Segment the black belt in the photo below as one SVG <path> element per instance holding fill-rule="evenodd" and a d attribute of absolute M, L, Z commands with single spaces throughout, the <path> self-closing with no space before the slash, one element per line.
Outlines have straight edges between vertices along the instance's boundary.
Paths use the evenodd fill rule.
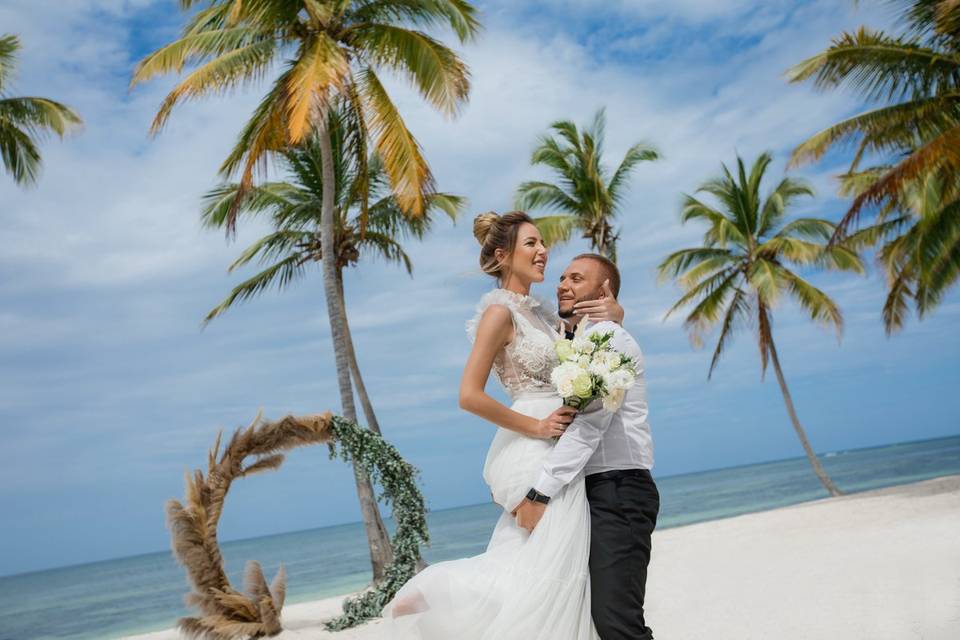
<path fill-rule="evenodd" d="M 652 479 L 651 472 L 647 469 L 632 468 L 628 469 L 621 469 L 613 470 L 591 474 L 586 476 L 586 481 L 597 481 L 607 479 L 615 479 L 628 476 L 643 476 Z"/>

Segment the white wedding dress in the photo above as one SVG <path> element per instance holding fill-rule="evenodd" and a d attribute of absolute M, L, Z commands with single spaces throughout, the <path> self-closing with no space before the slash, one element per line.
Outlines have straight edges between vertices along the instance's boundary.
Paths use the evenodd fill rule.
<path fill-rule="evenodd" d="M 412 578 L 383 610 L 387 639 L 405 640 L 598 640 L 590 615 L 589 553 L 590 517 L 582 474 L 552 498 L 540 523 L 531 534 L 518 527 L 511 513 L 533 484 L 554 441 L 529 438 L 498 427 L 485 461 L 483 476 L 502 512 L 485 552 L 477 556 L 431 565 Z M 563 402 L 549 381 L 550 372 L 557 362 L 554 347 L 558 319 L 535 299 L 498 288 L 482 297 L 475 316 L 466 326 L 472 342 L 480 316 L 491 303 L 506 306 L 511 312 L 516 336 L 495 358 L 494 371 L 512 399 L 512 410 L 537 418 L 546 417 Z"/>

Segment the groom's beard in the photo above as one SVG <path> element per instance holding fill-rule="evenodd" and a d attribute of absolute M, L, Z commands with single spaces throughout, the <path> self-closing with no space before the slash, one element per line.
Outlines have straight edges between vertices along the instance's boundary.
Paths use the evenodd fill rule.
<path fill-rule="evenodd" d="M 574 307 L 576 304 L 581 302 L 599 299 L 599 295 L 592 297 L 586 297 L 574 299 L 570 305 L 569 310 L 564 310 L 560 309 L 559 300 L 558 303 L 558 317 L 565 320 L 578 317 L 574 314 Z"/>

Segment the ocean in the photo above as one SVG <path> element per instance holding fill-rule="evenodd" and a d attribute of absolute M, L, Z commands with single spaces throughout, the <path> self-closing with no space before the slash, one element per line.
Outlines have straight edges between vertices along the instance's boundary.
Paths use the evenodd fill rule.
<path fill-rule="evenodd" d="M 187 612 L 181 601 L 188 588 L 184 572 L 167 551 L 36 572 L 0 577 L 0 640 L 103 639 L 168 628 Z M 657 529 L 666 528 L 770 509 L 826 497 L 804 457 L 752 465 L 657 478 L 662 506 Z M 243 564 L 251 558 L 261 561 L 269 581 L 282 561 L 288 573 L 288 604 L 342 594 L 365 587 L 371 577 L 362 524 L 355 523 L 223 543 L 222 550 L 232 583 L 240 587 Z M 823 465 L 843 491 L 856 492 L 960 473 L 960 436 L 831 453 L 822 456 Z M 431 512 L 428 517 L 432 545 L 423 553 L 430 563 L 482 553 L 499 513 L 495 504 L 483 504 Z"/>

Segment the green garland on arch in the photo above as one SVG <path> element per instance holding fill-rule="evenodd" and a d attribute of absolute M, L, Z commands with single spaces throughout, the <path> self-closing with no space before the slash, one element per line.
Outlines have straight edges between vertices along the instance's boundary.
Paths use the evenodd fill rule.
<path fill-rule="evenodd" d="M 386 568 L 384 579 L 374 588 L 345 600 L 342 614 L 324 623 L 327 629 L 333 631 L 350 628 L 380 615 L 383 608 L 397 592 L 416 572 L 420 545 L 430 542 L 426 523 L 424 498 L 417 485 L 418 470 L 402 458 L 398 451 L 378 434 L 338 416 L 333 416 L 331 425 L 335 438 L 329 443 L 331 460 L 337 457 L 360 466 L 382 490 L 377 500 L 391 505 L 397 529 L 391 540 L 394 552 L 394 562 Z"/>

